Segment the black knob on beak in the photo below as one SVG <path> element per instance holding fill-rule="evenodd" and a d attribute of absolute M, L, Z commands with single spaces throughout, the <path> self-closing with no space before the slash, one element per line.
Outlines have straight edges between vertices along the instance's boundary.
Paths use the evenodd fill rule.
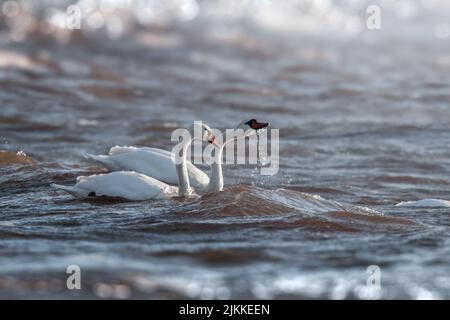
<path fill-rule="evenodd" d="M 258 122 L 256 119 L 252 119 L 245 123 L 245 124 L 251 126 L 249 127 L 253 129 L 256 130 L 262 129 L 268 127 L 269 123 Z"/>

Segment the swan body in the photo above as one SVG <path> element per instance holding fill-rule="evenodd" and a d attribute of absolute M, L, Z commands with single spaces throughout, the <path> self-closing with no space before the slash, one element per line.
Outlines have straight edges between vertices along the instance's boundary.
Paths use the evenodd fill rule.
<path fill-rule="evenodd" d="M 121 147 L 117 146 L 110 149 L 109 155 L 85 155 L 85 158 L 98 162 L 111 171 L 120 171 L 122 170 L 138 172 L 171 185 L 176 185 L 178 180 L 175 163 L 175 158 L 173 153 L 162 149 L 145 147 L 141 148 L 133 147 Z M 207 189 L 210 180 L 208 175 L 194 165 L 189 161 L 187 161 L 188 178 L 193 188 L 197 191 L 201 192 Z"/>
<path fill-rule="evenodd" d="M 446 200 L 436 199 L 421 199 L 423 200 L 413 201 L 401 202 L 397 204 L 396 205 L 396 206 L 409 207 L 450 207 L 450 201 Z"/>
<path fill-rule="evenodd" d="M 87 176 L 81 176 L 77 178 L 77 183 L 73 186 L 65 186 L 52 184 L 53 187 L 64 191 L 79 199 L 104 196 L 121 198 L 133 201 L 141 201 L 149 199 L 166 199 L 176 195 L 178 188 L 165 183 L 148 176 L 139 173 L 133 172 L 118 171 L 107 174 L 102 174 Z"/>
<path fill-rule="evenodd" d="M 149 176 L 131 171 L 118 171 L 105 174 L 92 175 L 87 177 L 82 176 L 77 179 L 77 183 L 73 186 L 65 186 L 52 184 L 52 187 L 66 192 L 77 198 L 82 199 L 101 196 L 122 198 L 127 200 L 136 201 L 140 201 L 154 199 L 166 199 L 176 195 L 183 196 L 193 195 L 189 180 L 186 159 L 187 150 L 194 138 L 183 139 L 181 144 L 180 163 L 175 163 L 175 169 L 178 181 L 178 187 L 171 186 L 161 181 Z M 189 129 L 194 132 L 194 127 L 199 126 L 202 133 L 202 140 L 210 143 L 214 143 L 215 137 L 211 128 L 205 124 L 195 124 Z M 121 153 L 125 153 L 125 148 L 119 148 L 114 152 Z"/>

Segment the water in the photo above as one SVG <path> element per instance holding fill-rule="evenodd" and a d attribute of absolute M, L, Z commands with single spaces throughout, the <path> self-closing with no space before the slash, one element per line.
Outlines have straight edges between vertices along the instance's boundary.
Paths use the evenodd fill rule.
<path fill-rule="evenodd" d="M 105 25 L 97 30 L 43 32 L 31 27 L 22 29 L 1 15 L 0 49 L 0 298 L 329 298 L 333 299 L 450 298 L 450 217 L 448 208 L 395 207 L 398 202 L 429 198 L 448 199 L 450 162 L 449 76 L 450 62 L 444 17 L 450 8 L 445 2 L 415 2 L 403 1 L 403 8 L 391 1 L 383 1 L 383 30 L 371 31 L 364 29 L 364 1 L 322 1 L 326 6 L 307 10 L 310 1 L 290 1 L 290 6 L 260 7 L 248 2 L 242 7 L 227 7 L 225 2 L 180 1 L 170 10 L 163 7 L 157 19 L 147 25 L 137 18 L 138 9 L 122 8 L 122 33 L 110 33 Z M 216 128 L 228 128 L 250 117 L 271 122 L 271 127 L 280 129 L 280 172 L 273 178 L 257 175 L 254 165 L 225 165 L 225 189 L 222 193 L 184 200 L 150 201 L 136 203 L 107 200 L 79 201 L 50 188 L 50 183 L 73 184 L 77 176 L 106 171 L 82 158 L 83 153 L 104 154 L 113 145 L 152 146 L 171 150 L 170 135 L 174 129 L 200 119 Z M 82 290 L 66 290 L 67 265 L 79 265 L 82 272 Z M 381 291 L 366 286 L 368 265 L 379 265 L 381 272 Z M 29 8 L 28 14 L 39 22 L 49 18 L 40 6 Z M 329 19 L 331 13 L 338 13 L 342 19 Z M 180 10 L 189 2 L 192 9 Z"/>

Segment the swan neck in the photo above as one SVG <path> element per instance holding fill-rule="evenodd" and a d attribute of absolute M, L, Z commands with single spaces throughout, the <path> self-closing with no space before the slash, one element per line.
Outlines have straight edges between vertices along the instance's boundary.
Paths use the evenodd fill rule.
<path fill-rule="evenodd" d="M 208 189 L 209 192 L 218 192 L 223 190 L 224 184 L 223 174 L 222 167 L 222 159 L 223 151 L 226 145 L 237 140 L 246 138 L 248 135 L 234 137 L 225 141 L 220 147 L 215 148 L 215 160 L 211 166 L 211 177 Z"/>
<path fill-rule="evenodd" d="M 188 177 L 187 162 L 186 160 L 188 147 L 189 147 L 192 140 L 182 146 L 181 155 L 181 162 L 180 164 L 176 164 L 176 168 L 178 180 L 178 195 L 182 197 L 183 196 L 187 196 L 192 194 L 192 191 L 190 185 L 189 179 Z"/>
<path fill-rule="evenodd" d="M 211 177 L 209 185 L 209 191 L 211 192 L 215 192 L 222 191 L 223 189 L 224 184 L 222 168 L 222 156 L 224 147 L 223 146 L 215 149 L 215 159 L 211 166 Z"/>

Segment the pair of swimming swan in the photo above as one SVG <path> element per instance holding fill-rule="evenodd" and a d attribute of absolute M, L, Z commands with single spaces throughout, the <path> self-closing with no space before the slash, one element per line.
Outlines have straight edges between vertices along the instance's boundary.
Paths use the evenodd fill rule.
<path fill-rule="evenodd" d="M 114 197 L 134 201 L 140 201 L 154 199 L 165 199 L 177 196 L 188 196 L 194 193 L 192 188 L 198 193 L 215 192 L 222 191 L 223 187 L 222 162 L 222 153 L 226 144 L 237 139 L 243 139 L 255 134 L 259 130 L 267 127 L 269 123 L 260 123 L 254 119 L 239 124 L 235 129 L 242 129 L 241 135 L 228 140 L 221 144 L 217 142 L 213 131 L 208 125 L 201 123 L 195 123 L 190 127 L 189 132 L 193 138 L 195 129 L 202 133 L 202 140 L 214 145 L 216 161 L 211 166 L 211 178 L 186 159 L 187 150 L 194 138 L 184 139 L 181 143 L 180 157 L 181 163 L 176 163 L 174 153 L 162 149 L 145 147 L 141 148 L 131 147 L 112 147 L 108 155 L 85 155 L 89 159 L 98 162 L 113 172 L 105 174 L 78 177 L 75 186 L 67 186 L 52 184 L 54 188 L 65 191 L 75 197 L 81 199 L 98 196 Z"/>

